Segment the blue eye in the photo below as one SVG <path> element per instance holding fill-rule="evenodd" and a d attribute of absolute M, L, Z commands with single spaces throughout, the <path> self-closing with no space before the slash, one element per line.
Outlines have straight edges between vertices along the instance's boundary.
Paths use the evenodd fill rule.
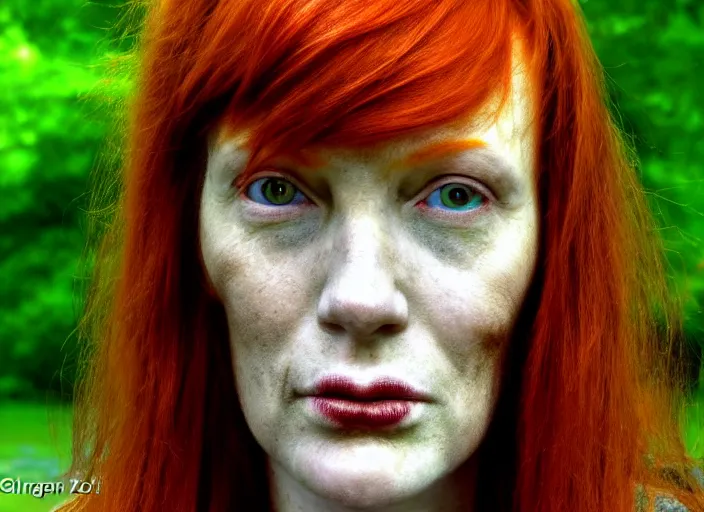
<path fill-rule="evenodd" d="M 484 195 L 480 193 L 470 186 L 459 183 L 449 183 L 434 190 L 423 202 L 429 207 L 439 207 L 453 211 L 470 211 L 481 207 L 484 201 Z"/>
<path fill-rule="evenodd" d="M 307 199 L 292 183 L 282 178 L 272 177 L 265 177 L 255 181 L 246 188 L 246 196 L 256 202 L 267 205 L 274 206 L 284 206 L 305 203 Z"/>
<path fill-rule="evenodd" d="M 246 189 L 245 195 L 255 202 L 269 206 L 283 206 L 303 204 L 308 201 L 307 197 L 290 182 L 284 178 L 276 177 L 265 177 L 254 181 Z M 476 210 L 483 205 L 485 196 L 469 185 L 458 183 L 449 183 L 435 189 L 423 202 L 427 207 L 438 208 L 448 211 L 462 212 Z"/>

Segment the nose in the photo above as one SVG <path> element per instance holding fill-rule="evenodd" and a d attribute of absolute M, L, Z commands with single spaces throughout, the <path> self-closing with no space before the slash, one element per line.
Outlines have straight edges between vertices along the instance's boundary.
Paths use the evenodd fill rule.
<path fill-rule="evenodd" d="M 367 219 L 348 224 L 337 233 L 333 244 L 329 275 L 319 301 L 317 314 L 319 323 L 326 329 L 339 332 L 345 331 L 354 338 L 366 338 L 380 334 L 393 334 L 401 331 L 408 325 L 408 305 L 405 297 L 396 286 L 394 269 L 398 261 L 391 250 L 391 238 L 378 222 Z"/>

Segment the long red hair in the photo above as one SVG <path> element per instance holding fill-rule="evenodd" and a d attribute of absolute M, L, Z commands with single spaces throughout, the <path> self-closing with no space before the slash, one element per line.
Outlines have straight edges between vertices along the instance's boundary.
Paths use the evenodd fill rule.
<path fill-rule="evenodd" d="M 669 289 L 661 251 L 635 170 L 637 161 L 611 118 L 602 72 L 589 40 L 581 12 L 572 0 L 238 0 L 136 2 L 132 11 L 142 28 L 134 56 L 134 87 L 125 106 L 124 157 L 119 176 L 99 176 L 96 199 L 107 203 L 110 225 L 99 233 L 95 272 L 82 329 L 87 364 L 79 382 L 75 412 L 73 473 L 101 479 L 101 492 L 83 495 L 65 508 L 92 511 L 195 511 L 268 510 L 269 502 L 265 455 L 246 426 L 235 389 L 224 309 L 208 290 L 198 246 L 198 215 L 209 133 L 222 121 L 233 130 L 251 128 L 249 173 L 273 156 L 315 146 L 364 147 L 429 130 L 478 114 L 489 103 L 499 112 L 510 93 L 513 41 L 520 41 L 535 102 L 538 140 L 536 168 L 541 219 L 539 266 L 522 310 L 506 363 L 499 404 L 480 452 L 478 509 L 495 511 L 590 512 L 633 510 L 637 483 L 651 493 L 670 493 L 694 511 L 704 511 L 704 499 L 688 469 L 693 462 L 687 455 L 678 430 L 685 383 L 681 353 L 679 303 Z"/>

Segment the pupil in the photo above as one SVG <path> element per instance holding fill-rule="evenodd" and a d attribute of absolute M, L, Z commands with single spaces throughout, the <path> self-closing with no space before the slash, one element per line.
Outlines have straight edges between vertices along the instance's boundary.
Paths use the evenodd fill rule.
<path fill-rule="evenodd" d="M 268 200 L 276 204 L 284 204 L 288 202 L 292 199 L 291 195 L 291 191 L 287 182 L 283 180 L 273 179 L 268 179 L 262 186 L 262 191 Z"/>
<path fill-rule="evenodd" d="M 450 191 L 448 195 L 453 202 L 463 205 L 467 203 L 469 199 L 469 195 L 465 189 L 457 187 L 453 187 Z"/>
<path fill-rule="evenodd" d="M 274 196 L 281 196 L 285 195 L 286 190 L 285 189 L 285 184 L 279 181 L 275 181 L 274 184 L 273 188 L 273 192 Z"/>

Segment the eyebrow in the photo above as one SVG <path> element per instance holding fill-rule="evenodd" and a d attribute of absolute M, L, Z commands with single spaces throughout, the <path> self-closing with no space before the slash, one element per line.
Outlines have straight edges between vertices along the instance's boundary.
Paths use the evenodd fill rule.
<path fill-rule="evenodd" d="M 486 149 L 488 145 L 486 142 L 480 139 L 450 139 L 433 143 L 417 149 L 401 158 L 392 161 L 388 168 L 389 171 L 393 171 L 417 166 L 471 150 L 478 149 Z M 304 149 L 294 154 L 289 154 L 285 156 L 290 159 L 296 164 L 313 169 L 317 169 L 326 165 L 324 158 L 312 151 Z"/>
<path fill-rule="evenodd" d="M 479 139 L 468 139 L 456 140 L 452 139 L 433 143 L 416 150 L 402 158 L 394 161 L 390 166 L 394 169 L 401 167 L 409 167 L 418 166 L 428 162 L 436 160 L 474 149 L 481 149 L 487 147 L 487 143 Z"/>

